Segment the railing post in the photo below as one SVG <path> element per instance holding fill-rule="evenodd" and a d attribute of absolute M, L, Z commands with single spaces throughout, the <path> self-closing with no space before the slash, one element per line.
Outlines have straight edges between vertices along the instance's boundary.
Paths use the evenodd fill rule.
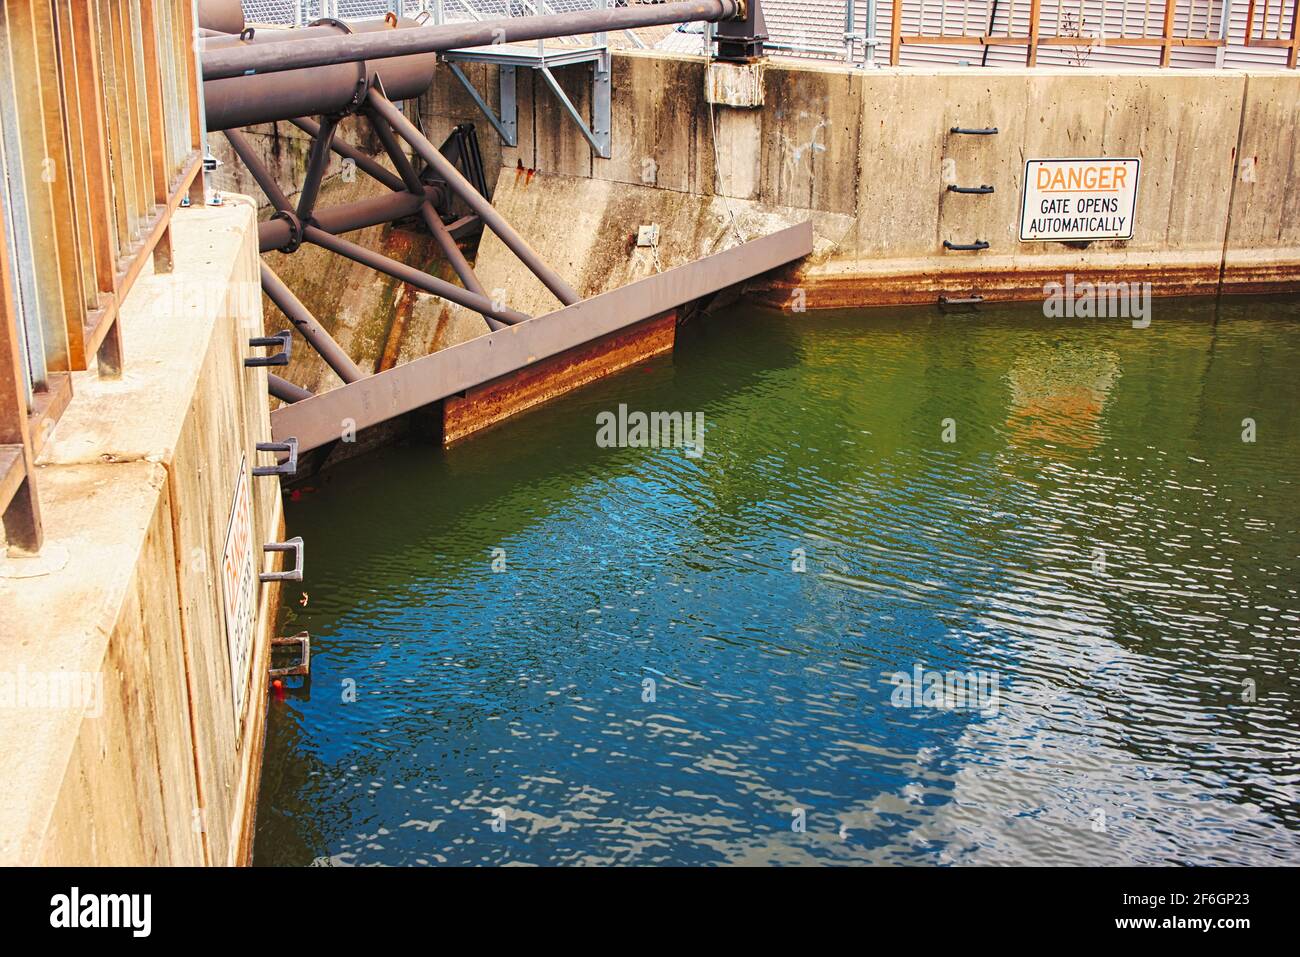
<path fill-rule="evenodd" d="M 1168 67 L 1171 61 L 1174 20 L 1174 16 L 1176 8 L 1176 0 L 1165 0 L 1165 11 L 1164 15 L 1160 67 Z"/>
<path fill-rule="evenodd" d="M 1294 0 L 1292 11 L 1291 43 L 1288 53 L 1288 67 L 1294 69 L 1297 65 L 1297 55 L 1300 50 L 1300 0 Z"/>
<path fill-rule="evenodd" d="M 37 554 L 44 542 L 28 423 L 29 375 L 20 358 L 20 332 L 6 240 L 7 229 L 0 229 L 0 511 L 9 553 L 16 556 Z M 0 224 L 5 222 L 2 192 L 0 194 Z"/>
<path fill-rule="evenodd" d="M 854 28 L 854 12 L 855 0 L 845 0 L 844 41 L 846 62 L 851 65 L 854 58 L 853 54 L 854 38 L 853 32 Z"/>
<path fill-rule="evenodd" d="M 899 66 L 902 8 L 902 0 L 892 0 L 890 50 L 890 66 Z"/>
<path fill-rule="evenodd" d="M 864 25 L 864 66 L 873 68 L 876 64 L 877 26 L 877 0 L 866 0 L 866 13 Z"/>
<path fill-rule="evenodd" d="M 1029 33 L 1026 57 L 1026 65 L 1033 68 L 1036 64 L 1039 36 L 1039 24 L 1041 9 L 1041 0 L 1031 0 L 1029 18 Z"/>

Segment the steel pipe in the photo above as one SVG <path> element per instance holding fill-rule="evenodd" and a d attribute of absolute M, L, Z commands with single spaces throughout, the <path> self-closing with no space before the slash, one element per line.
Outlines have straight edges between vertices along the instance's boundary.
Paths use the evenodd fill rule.
<path fill-rule="evenodd" d="M 423 198 L 403 191 L 390 192 L 349 203 L 314 210 L 313 224 L 331 234 L 340 234 L 387 223 L 409 216 L 418 215 L 424 202 L 440 203 L 442 192 L 437 186 L 426 187 Z M 285 219 L 272 219 L 258 223 L 259 251 L 283 250 L 291 246 L 294 228 Z"/>
<path fill-rule="evenodd" d="M 331 116 L 325 116 L 318 136 L 314 137 L 308 154 L 304 184 L 300 193 L 297 214 L 299 220 L 305 222 L 311 219 L 328 164 L 331 148 L 338 126 L 338 118 Z"/>
<path fill-rule="evenodd" d="M 505 308 L 497 309 L 490 299 L 434 277 L 424 272 L 311 226 L 304 228 L 304 237 L 307 241 L 435 295 L 466 307 L 483 315 L 487 315 L 509 324 L 525 321 L 531 317 L 516 310 Z"/>
<path fill-rule="evenodd" d="M 276 375 L 268 373 L 268 391 L 270 395 L 285 402 L 290 403 L 304 400 L 312 397 L 314 393 Z"/>
<path fill-rule="evenodd" d="M 449 160 L 421 134 L 383 94 L 372 88 L 367 101 L 419 154 L 448 185 L 481 219 L 524 264 L 565 305 L 571 305 L 581 300 L 575 290 L 547 264 L 498 212 L 487 199 L 477 192 Z"/>
<path fill-rule="evenodd" d="M 204 84 L 255 75 L 333 66 L 383 58 L 413 56 L 466 47 L 623 30 L 632 28 L 699 21 L 723 21 L 743 15 L 744 5 L 740 0 L 680 0 L 668 3 L 605 8 L 555 15 L 505 18 L 376 32 L 358 32 L 347 36 L 311 36 L 290 43 L 288 38 L 259 46 L 217 45 L 222 41 L 208 41 L 203 48 L 202 65 Z M 398 91 L 385 72 L 384 81 L 389 97 L 404 99 L 409 95 Z M 319 110 L 299 110 L 295 115 L 324 112 Z"/>
<path fill-rule="evenodd" d="M 207 130 L 215 131 L 299 117 L 350 113 L 359 106 L 374 75 L 382 73 L 387 90 L 398 99 L 414 98 L 430 88 L 436 69 L 436 54 L 428 53 L 366 61 L 348 61 L 313 69 L 287 72 L 260 70 L 233 73 L 230 78 L 204 80 Z M 302 44 L 339 39 L 356 39 L 417 32 L 422 29 L 414 20 L 401 19 L 395 28 L 385 21 L 370 21 L 348 25 L 334 20 L 318 26 L 290 30 L 258 30 L 247 41 L 237 36 L 209 38 L 203 41 L 204 55 L 235 54 L 273 60 Z"/>
<path fill-rule="evenodd" d="M 263 290 L 321 357 L 346 384 L 365 378 L 365 373 L 358 367 L 270 267 L 263 262 L 261 266 L 261 284 Z"/>
<path fill-rule="evenodd" d="M 242 7 L 242 0 L 199 0 L 197 12 L 197 26 L 202 29 L 212 30 L 222 34 L 240 34 L 245 28 L 245 19 Z"/>
<path fill-rule="evenodd" d="M 490 298 L 448 229 L 431 203 L 426 203 L 422 208 L 421 213 L 428 229 L 433 235 L 445 259 L 451 264 L 464 286 L 472 292 Z M 488 315 L 483 316 L 489 327 L 493 332 L 504 324 Z"/>
<path fill-rule="evenodd" d="M 366 109 L 366 115 L 378 139 L 391 160 L 403 184 L 403 188 L 410 192 L 418 194 L 422 193 L 424 186 L 409 158 L 405 153 L 387 121 L 372 109 Z"/>

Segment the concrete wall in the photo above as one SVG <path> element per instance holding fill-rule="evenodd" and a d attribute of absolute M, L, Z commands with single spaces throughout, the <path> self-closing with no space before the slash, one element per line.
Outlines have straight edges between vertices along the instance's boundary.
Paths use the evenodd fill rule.
<path fill-rule="evenodd" d="M 47 541 L 38 559 L 0 559 L 0 672 L 33 686 L 40 676 L 73 673 L 98 676 L 103 692 L 97 707 L 4 705 L 0 742 L 6 761 L 6 786 L 0 793 L 0 864 L 235 864 L 248 857 L 260 770 L 269 643 L 278 597 L 274 587 L 260 586 L 245 708 L 236 730 L 219 570 L 236 479 L 255 459 L 254 445 L 270 437 L 265 369 L 246 369 L 247 339 L 262 329 L 253 205 L 235 196 L 223 208 L 181 209 L 173 221 L 175 272 L 141 277 L 121 311 L 127 370 L 120 380 L 100 380 L 93 371 L 74 374 L 74 397 L 40 456 L 38 477 Z M 250 479 L 255 546 L 282 537 L 281 499 L 275 479 Z"/>
<path fill-rule="evenodd" d="M 835 65 L 768 63 L 763 82 L 765 106 L 750 110 L 704 103 L 705 60 L 637 51 L 614 54 L 614 155 L 595 158 L 548 90 L 527 71 L 519 71 L 519 148 L 489 146 L 495 137 L 453 78 L 443 71 L 419 106 L 426 129 L 439 132 L 467 119 L 477 122 L 488 159 L 499 149 L 503 167 L 496 202 L 506 216 L 557 266 L 584 269 L 594 247 L 606 266 L 617 257 L 610 245 L 641 223 L 669 216 L 674 230 L 699 224 L 687 238 L 666 230 L 661 266 L 677 265 L 678 254 L 736 240 L 767 223 L 813 218 L 819 249 L 801 268 L 753 290 L 777 304 L 787 303 L 793 286 L 805 289 L 808 308 L 933 301 L 940 295 L 980 294 L 990 299 L 1040 296 L 1043 283 L 1066 272 L 1152 281 L 1157 295 L 1214 291 L 1220 282 L 1230 292 L 1295 288 L 1300 278 L 1300 224 L 1292 182 L 1300 117 L 1300 74 L 1207 71 L 1107 72 L 1054 69 L 982 71 L 902 70 L 850 71 Z M 1072 156 L 1140 156 L 1143 162 L 1133 240 L 1094 242 L 1085 249 L 1017 241 L 1024 159 Z M 510 287 L 530 280 L 488 239 L 479 255 L 484 284 Z M 559 71 L 570 97 L 589 115 L 590 95 L 586 67 Z M 480 66 L 476 84 L 498 106 L 494 68 Z M 945 190 L 952 179 L 961 185 L 992 184 L 992 196 L 957 195 Z M 945 252 L 942 240 L 990 242 L 983 253 Z M 997 137 L 951 135 L 954 126 L 998 126 Z"/>

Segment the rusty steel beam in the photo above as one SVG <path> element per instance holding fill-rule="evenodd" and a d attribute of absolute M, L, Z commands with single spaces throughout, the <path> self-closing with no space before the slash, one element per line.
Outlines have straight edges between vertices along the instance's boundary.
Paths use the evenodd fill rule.
<path fill-rule="evenodd" d="M 440 52 L 452 49 L 622 30 L 641 27 L 700 21 L 716 22 L 744 16 L 745 4 L 739 0 L 680 0 L 668 3 L 604 8 L 554 15 L 503 18 L 396 30 L 387 30 L 332 36 L 312 35 L 293 42 L 288 38 L 263 44 L 223 44 L 222 40 L 204 41 L 202 61 L 204 83 L 276 73 Z M 386 75 L 384 79 L 390 96 L 403 99 Z M 323 111 L 298 110 L 296 115 Z"/>
<path fill-rule="evenodd" d="M 346 383 L 354 382 L 364 378 L 365 374 L 319 323 L 309 311 L 264 261 L 261 265 L 261 287 L 266 294 L 335 373 Z"/>
<path fill-rule="evenodd" d="M 676 267 L 530 321 L 467 341 L 342 387 L 273 411 L 271 418 L 273 435 L 278 442 L 293 435 L 304 452 L 337 440 L 342 421 L 352 419 L 361 430 L 425 406 L 751 278 L 809 254 L 812 250 L 812 222 L 805 222 L 682 266 Z"/>
<path fill-rule="evenodd" d="M 520 311 L 498 306 L 489 298 L 454 285 L 415 268 L 309 225 L 304 227 L 305 240 L 430 293 L 480 313 L 510 324 L 523 322 L 531 318 Z"/>
<path fill-rule="evenodd" d="M 556 297 L 563 305 L 574 305 L 580 298 L 576 291 L 546 263 L 500 214 L 486 197 L 479 193 L 450 161 L 418 131 L 379 89 L 371 88 L 367 101 L 382 118 L 387 121 L 400 136 L 407 141 L 459 198 L 463 200 L 515 255 Z"/>

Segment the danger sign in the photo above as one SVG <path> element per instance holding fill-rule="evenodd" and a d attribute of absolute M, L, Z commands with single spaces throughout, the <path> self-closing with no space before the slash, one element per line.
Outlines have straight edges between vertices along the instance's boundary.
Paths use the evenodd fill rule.
<path fill-rule="evenodd" d="M 240 738 L 244 701 L 247 689 L 256 610 L 257 590 L 257 573 L 246 457 L 240 463 L 221 563 L 221 578 L 228 648 L 236 742 Z"/>
<path fill-rule="evenodd" d="M 1026 161 L 1020 234 L 1020 241 L 1077 241 L 1132 238 L 1140 159 L 1091 159 L 1033 159 Z"/>

